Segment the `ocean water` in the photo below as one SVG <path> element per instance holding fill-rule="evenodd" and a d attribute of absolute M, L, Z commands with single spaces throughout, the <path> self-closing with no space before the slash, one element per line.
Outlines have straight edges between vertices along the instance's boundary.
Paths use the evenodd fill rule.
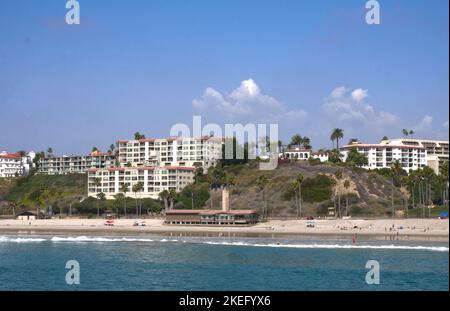
<path fill-rule="evenodd" d="M 180 237 L 156 235 L 120 236 L 106 236 L 96 235 L 78 236 L 67 234 L 23 235 L 0 234 L 0 290 L 224 290 L 423 290 L 449 290 L 449 246 L 447 242 L 371 240 L 360 240 L 355 243 L 348 239 L 280 238 L 248 237 Z M 80 285 L 70 285 L 66 283 L 66 263 L 70 260 L 77 260 L 80 266 Z M 365 282 L 367 273 L 366 262 L 374 259 L 380 264 L 380 284 L 369 285 Z"/>

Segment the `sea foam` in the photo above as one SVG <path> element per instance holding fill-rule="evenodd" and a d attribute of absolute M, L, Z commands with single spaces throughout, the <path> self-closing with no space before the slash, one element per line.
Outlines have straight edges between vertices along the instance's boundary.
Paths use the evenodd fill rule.
<path fill-rule="evenodd" d="M 238 246 L 261 247 L 293 248 L 306 249 L 360 249 L 401 250 L 420 250 L 433 251 L 448 252 L 450 248 L 442 246 L 418 246 L 396 245 L 366 245 L 344 244 L 320 244 L 316 243 L 312 244 L 260 244 L 256 243 L 234 242 L 217 242 L 209 241 L 204 244 L 219 245 Z"/>

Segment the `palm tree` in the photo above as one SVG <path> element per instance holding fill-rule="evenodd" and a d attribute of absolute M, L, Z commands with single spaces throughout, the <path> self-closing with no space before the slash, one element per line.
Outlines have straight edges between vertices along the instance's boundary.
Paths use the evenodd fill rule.
<path fill-rule="evenodd" d="M 99 217 L 99 201 L 104 201 L 106 197 L 104 193 L 102 192 L 100 192 L 96 194 L 97 198 L 97 217 Z"/>
<path fill-rule="evenodd" d="M 170 189 L 169 192 L 170 209 L 171 210 L 173 209 L 175 200 L 177 196 L 176 190 L 172 189 Z"/>
<path fill-rule="evenodd" d="M 91 152 L 94 153 L 95 152 L 99 152 L 100 150 L 95 146 L 93 147 Z"/>
<path fill-rule="evenodd" d="M 298 196 L 299 212 L 299 216 L 301 219 L 302 215 L 302 197 L 301 186 L 304 179 L 304 176 L 300 173 L 298 173 L 297 176 L 296 181 L 298 185 Z"/>
<path fill-rule="evenodd" d="M 280 140 L 279 139 L 277 143 L 278 145 L 278 151 L 279 153 L 283 152 L 282 148 L 283 150 L 283 142 Z"/>
<path fill-rule="evenodd" d="M 290 186 L 293 192 L 294 192 L 295 206 L 295 207 L 297 211 L 297 218 L 301 217 L 300 216 L 299 209 L 299 203 L 298 205 L 299 200 L 298 197 L 299 185 L 298 181 L 295 180 Z"/>
<path fill-rule="evenodd" d="M 409 135 L 409 131 L 405 129 L 404 130 L 403 128 L 402 133 L 405 137 L 405 138 Z"/>
<path fill-rule="evenodd" d="M 129 192 L 129 186 L 125 183 L 121 185 L 120 189 L 121 193 L 123 193 L 124 212 L 124 217 L 128 216 L 127 215 L 127 200 L 126 193 Z"/>
<path fill-rule="evenodd" d="M 390 176 L 391 174 L 391 199 L 392 217 L 396 216 L 395 215 L 394 196 L 394 188 L 395 184 L 394 183 L 394 179 L 398 178 L 403 175 L 402 172 L 404 172 L 399 160 L 395 160 L 391 165 Z"/>
<path fill-rule="evenodd" d="M 134 139 L 136 140 L 145 139 L 145 135 L 142 134 L 138 132 L 134 133 Z"/>
<path fill-rule="evenodd" d="M 409 133 L 408 134 L 412 136 L 413 136 L 415 132 L 413 130 L 409 130 Z"/>
<path fill-rule="evenodd" d="M 99 193 L 98 189 L 101 185 L 101 178 L 97 177 L 95 178 L 94 179 L 94 185 L 96 189 L 97 197 L 98 200 L 98 193 Z M 97 199 L 97 217 L 99 217 L 99 203 Z"/>
<path fill-rule="evenodd" d="M 169 209 L 168 204 L 169 192 L 166 190 L 164 190 L 159 193 L 159 198 L 163 201 L 165 209 L 163 210 L 167 211 Z"/>
<path fill-rule="evenodd" d="M 121 200 L 122 202 L 125 198 L 125 195 L 124 194 L 119 192 L 115 196 L 114 194 L 114 199 L 115 197 L 117 208 L 118 206 L 119 207 Z M 118 208 L 117 209 L 117 215 L 119 216 Z"/>
<path fill-rule="evenodd" d="M 309 138 L 305 136 L 302 139 L 302 144 L 304 149 L 310 149 L 312 148 L 310 142 L 310 138 Z"/>
<path fill-rule="evenodd" d="M 335 177 L 337 182 L 336 185 L 336 191 L 338 199 L 338 213 L 339 219 L 341 216 L 341 205 L 340 188 L 339 190 L 340 185 L 340 181 L 342 178 L 342 172 L 339 170 L 335 172 Z"/>
<path fill-rule="evenodd" d="M 265 220 L 266 220 L 267 214 L 267 201 L 265 192 L 265 188 L 268 183 L 268 179 L 267 176 L 263 175 L 262 174 L 256 181 L 256 183 L 259 189 L 262 193 L 263 204 L 262 215 L 262 219 Z"/>
<path fill-rule="evenodd" d="M 388 140 L 388 137 L 387 136 L 383 136 L 382 140 Z"/>
<path fill-rule="evenodd" d="M 47 150 L 47 155 L 50 157 L 54 156 L 53 155 L 53 150 L 50 146 Z"/>
<path fill-rule="evenodd" d="M 348 189 L 350 186 L 350 181 L 346 179 L 347 180 L 345 180 L 343 185 L 346 190 L 346 216 L 348 216 Z"/>
<path fill-rule="evenodd" d="M 331 135 L 330 138 L 333 142 L 333 148 L 334 146 L 334 141 L 336 141 L 336 149 L 339 149 L 339 140 L 343 138 L 344 137 L 343 130 L 339 128 L 334 128 Z"/>
<path fill-rule="evenodd" d="M 143 189 L 143 184 L 142 182 L 138 182 L 132 186 L 132 190 L 135 196 L 136 210 L 136 217 L 139 218 L 140 213 L 139 209 L 140 209 L 138 202 L 137 194 L 141 192 Z"/>
<path fill-rule="evenodd" d="M 292 136 L 291 140 L 291 144 L 293 145 L 297 145 L 298 148 L 300 148 L 300 144 L 301 146 L 303 140 L 301 136 L 302 135 L 296 134 Z"/>

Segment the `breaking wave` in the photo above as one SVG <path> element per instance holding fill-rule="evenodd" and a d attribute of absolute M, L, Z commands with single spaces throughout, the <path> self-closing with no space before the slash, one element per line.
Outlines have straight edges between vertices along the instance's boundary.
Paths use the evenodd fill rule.
<path fill-rule="evenodd" d="M 43 242 L 47 240 L 43 238 L 30 238 L 14 237 L 10 237 L 0 236 L 0 243 L 4 242 L 17 243 L 32 243 Z"/>
<path fill-rule="evenodd" d="M 256 243 L 234 242 L 205 242 L 206 244 L 217 245 L 243 246 L 258 247 L 269 247 L 288 248 L 311 249 L 366 249 L 407 250 L 420 250 L 433 251 L 448 252 L 450 248 L 442 246 L 416 246 L 394 245 L 366 245 L 332 244 L 316 244 L 318 243 L 310 244 L 260 244 Z"/>
<path fill-rule="evenodd" d="M 295 243 L 271 243 L 263 244 L 255 242 L 241 241 L 215 241 L 199 239 L 184 240 L 170 239 L 165 238 L 157 239 L 130 237 L 113 237 L 87 236 L 63 237 L 59 236 L 47 237 L 24 237 L 0 236 L 0 243 L 38 243 L 42 242 L 61 243 L 93 243 L 98 242 L 102 243 L 121 242 L 152 242 L 159 243 L 173 242 L 199 244 L 233 246 L 256 247 L 288 248 L 305 249 L 362 249 L 385 250 L 416 250 L 427 251 L 448 252 L 450 247 L 442 246 L 431 246 L 409 245 L 379 244 L 381 245 L 357 244 L 303 243 L 293 244 Z"/>

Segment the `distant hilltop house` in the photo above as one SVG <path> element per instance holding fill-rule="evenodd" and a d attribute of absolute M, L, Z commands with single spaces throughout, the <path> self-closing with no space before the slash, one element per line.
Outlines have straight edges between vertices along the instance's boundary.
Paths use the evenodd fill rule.
<path fill-rule="evenodd" d="M 3 150 L 0 154 L 0 178 L 7 178 L 28 175 L 30 171 L 33 166 L 33 161 L 35 157 L 35 153 L 32 151 L 26 154 L 22 155 L 18 153 L 9 153 Z"/>
<path fill-rule="evenodd" d="M 184 187 L 193 182 L 197 168 L 207 172 L 208 167 L 215 166 L 222 155 L 223 138 L 204 136 L 203 137 L 173 138 L 156 138 L 132 140 L 118 140 L 117 163 L 114 167 L 90 168 L 86 170 L 88 174 L 88 196 L 95 196 L 100 192 L 104 193 L 106 199 L 113 199 L 115 194 L 122 193 L 126 196 L 134 197 L 133 187 L 140 186 L 139 194 L 140 198 L 150 198 L 157 199 L 160 193 L 165 190 L 181 191 Z"/>
<path fill-rule="evenodd" d="M 174 225 L 245 225 L 256 224 L 258 221 L 258 213 L 254 210 L 230 210 L 229 194 L 228 189 L 223 189 L 222 194 L 222 210 L 203 209 L 197 210 L 179 209 L 166 211 L 165 224 Z"/>
<path fill-rule="evenodd" d="M 322 162 L 328 161 L 329 154 L 328 151 L 324 151 L 312 152 L 312 150 L 299 147 L 294 147 L 290 146 L 292 147 L 286 149 L 281 153 L 280 154 L 280 158 L 295 160 L 308 160 L 311 158 L 320 160 Z"/>
<path fill-rule="evenodd" d="M 343 161 L 345 161 L 351 149 L 355 149 L 360 153 L 365 155 L 368 160 L 368 164 L 362 167 L 367 169 L 388 168 L 397 160 L 404 170 L 408 172 L 427 166 L 431 167 L 438 175 L 444 162 L 449 160 L 449 141 L 426 140 L 416 139 L 390 139 L 383 140 L 377 144 L 364 144 L 357 141 L 351 143 L 340 148 L 343 157 Z"/>

